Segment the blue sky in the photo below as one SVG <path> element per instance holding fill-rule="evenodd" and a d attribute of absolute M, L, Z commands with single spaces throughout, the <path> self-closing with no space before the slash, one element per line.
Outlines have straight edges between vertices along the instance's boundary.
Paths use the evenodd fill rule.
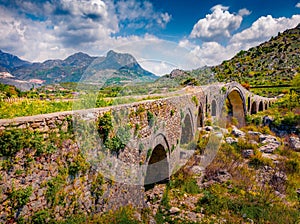
<path fill-rule="evenodd" d="M 123 0 L 119 1 L 105 0 L 0 0 L 0 49 L 11 53 L 29 61 L 43 61 L 47 59 L 59 58 L 63 59 L 73 53 L 80 51 L 93 55 L 105 55 L 108 50 L 113 49 L 120 52 L 127 52 L 132 54 L 136 57 L 143 67 L 159 75 L 167 73 L 176 68 L 189 69 L 196 68 L 206 65 L 216 65 L 233 56 L 241 50 L 245 50 L 267 40 L 285 30 L 296 26 L 300 21 L 300 0 L 246 0 L 242 1 L 232 0 L 219 1 L 213 0 L 192 0 L 176 1 L 150 0 L 146 1 L 132 0 Z"/>

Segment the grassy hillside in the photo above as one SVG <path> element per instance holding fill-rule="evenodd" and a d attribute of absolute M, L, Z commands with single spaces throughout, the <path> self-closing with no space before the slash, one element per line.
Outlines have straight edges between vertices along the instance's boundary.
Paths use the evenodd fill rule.
<path fill-rule="evenodd" d="M 278 33 L 277 37 L 273 37 L 268 41 L 256 47 L 251 48 L 247 51 L 241 51 L 231 59 L 223 62 L 222 64 L 214 67 L 212 69 L 216 75 L 219 81 L 237 81 L 241 83 L 248 83 L 252 86 L 262 86 L 268 85 L 272 86 L 277 85 L 289 85 L 296 73 L 300 71 L 300 23 L 296 28 L 284 31 L 283 33 Z"/>

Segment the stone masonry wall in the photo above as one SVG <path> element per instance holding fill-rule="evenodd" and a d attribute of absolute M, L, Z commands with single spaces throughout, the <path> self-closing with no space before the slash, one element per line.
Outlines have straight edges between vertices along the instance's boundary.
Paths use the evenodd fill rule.
<path fill-rule="evenodd" d="M 158 144 L 164 145 L 170 164 L 170 172 L 179 160 L 177 151 L 182 130 L 182 123 L 187 113 L 192 113 L 191 121 L 195 133 L 199 102 L 204 104 L 202 91 L 181 96 L 158 100 L 153 100 L 118 106 L 69 112 L 63 112 L 34 116 L 0 120 L 0 140 L 6 144 L 1 146 L 0 169 L 0 223 L 17 221 L 21 218 L 27 221 L 42 214 L 52 216 L 59 220 L 77 213 L 89 214 L 103 212 L 129 204 L 139 207 L 144 207 L 143 173 L 134 173 L 146 170 L 151 154 L 151 150 Z M 112 115 L 113 128 L 110 133 L 110 139 L 117 135 L 119 130 L 125 130 L 130 138 L 119 152 L 112 152 L 104 147 L 98 132 L 98 121 L 106 112 Z M 141 169 L 128 169 L 134 165 Z M 137 177 L 137 182 L 132 181 L 132 177 Z M 130 129 L 121 129 L 128 126 Z"/>

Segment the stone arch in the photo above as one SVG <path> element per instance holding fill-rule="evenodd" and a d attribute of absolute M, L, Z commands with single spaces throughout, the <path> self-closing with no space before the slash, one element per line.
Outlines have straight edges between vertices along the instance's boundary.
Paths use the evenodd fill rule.
<path fill-rule="evenodd" d="M 147 166 L 146 175 L 144 181 L 144 186 L 145 190 L 149 190 L 149 189 L 153 188 L 156 183 L 163 183 L 168 181 L 169 179 L 170 173 L 169 166 L 168 155 L 167 151 L 163 145 L 164 144 L 157 144 L 154 148 L 151 154 L 151 156 L 148 162 Z"/>
<path fill-rule="evenodd" d="M 256 114 L 257 112 L 257 106 L 256 101 L 253 101 L 251 107 L 251 113 L 249 114 L 253 115 L 251 114 Z"/>
<path fill-rule="evenodd" d="M 205 111 L 207 115 L 208 113 L 208 97 L 206 94 L 205 101 Z"/>
<path fill-rule="evenodd" d="M 265 108 L 263 109 L 267 110 L 268 108 L 268 102 L 265 102 Z"/>
<path fill-rule="evenodd" d="M 235 89 L 228 93 L 227 98 L 229 102 L 230 106 L 229 104 L 231 110 L 229 116 L 235 117 L 238 121 L 238 127 L 245 126 L 245 121 L 246 107 L 244 98 L 242 94 L 238 89 Z"/>
<path fill-rule="evenodd" d="M 217 114 L 217 107 L 216 100 L 212 100 L 211 107 L 211 116 L 216 116 Z"/>
<path fill-rule="evenodd" d="M 204 125 L 204 116 L 202 104 L 200 104 L 198 110 L 197 123 L 197 127 L 203 127 Z"/>
<path fill-rule="evenodd" d="M 247 105 L 247 111 L 250 112 L 251 106 L 251 100 L 250 96 L 248 96 Z"/>
<path fill-rule="evenodd" d="M 258 111 L 263 111 L 264 109 L 263 105 L 263 101 L 260 101 Z"/>
<path fill-rule="evenodd" d="M 190 142 L 193 138 L 193 126 L 192 117 L 190 113 L 187 113 L 183 121 L 181 133 L 181 137 L 180 144 L 186 144 Z"/>

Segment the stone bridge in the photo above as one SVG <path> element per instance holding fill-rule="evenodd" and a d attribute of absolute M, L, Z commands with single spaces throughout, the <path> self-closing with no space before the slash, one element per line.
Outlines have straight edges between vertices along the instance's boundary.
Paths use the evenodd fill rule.
<path fill-rule="evenodd" d="M 234 118 L 237 126 L 241 127 L 245 125 L 245 115 L 254 114 L 267 109 L 277 99 L 261 97 L 250 92 L 234 81 L 228 84 L 221 83 L 205 86 L 188 88 L 184 94 L 156 100 L 150 100 L 110 107 L 79 110 L 11 119 L 0 120 L 0 130 L 17 129 L 27 129 L 41 133 L 45 139 L 49 138 L 50 134 L 68 130 L 72 124 L 75 135 L 75 151 L 81 151 L 91 165 L 90 171 L 81 175 L 86 176 L 85 182 L 86 186 L 79 190 L 85 193 L 78 206 L 83 210 L 91 210 L 98 206 L 98 210 L 104 210 L 130 203 L 139 206 L 143 206 L 143 191 L 158 182 L 166 181 L 183 164 L 181 159 L 189 159 L 189 152 L 193 153 L 192 147 L 197 131 L 207 124 L 221 126 Z M 117 183 L 105 191 L 104 196 L 106 204 L 101 203 L 101 209 L 92 198 L 90 176 L 91 170 L 101 173 L 106 179 L 110 179 Z M 34 175 L 30 173 L 26 184 L 30 183 L 34 185 L 33 193 L 41 197 L 46 194 L 47 190 L 42 183 L 55 177 L 55 172 L 44 173 L 46 163 L 42 163 L 35 170 Z M 0 170 L 0 174 L 7 183 L 13 183 L 20 188 L 24 187 L 20 176 Z M 21 214 L 29 216 L 38 209 L 45 209 L 49 205 L 41 202 L 38 206 L 34 203 L 37 197 L 32 197 L 28 205 L 31 209 L 25 211 Z M 58 167 L 58 162 L 50 159 L 47 166 Z M 108 126 L 110 126 L 105 140 L 104 129 Z M 73 187 L 71 180 L 68 185 Z M 92 202 L 84 204 L 87 200 Z M 107 125 L 110 121 L 113 125 Z M 73 118 L 71 123 L 69 118 Z M 61 146 L 63 151 L 65 146 Z M 40 163 L 40 159 L 35 162 Z"/>

